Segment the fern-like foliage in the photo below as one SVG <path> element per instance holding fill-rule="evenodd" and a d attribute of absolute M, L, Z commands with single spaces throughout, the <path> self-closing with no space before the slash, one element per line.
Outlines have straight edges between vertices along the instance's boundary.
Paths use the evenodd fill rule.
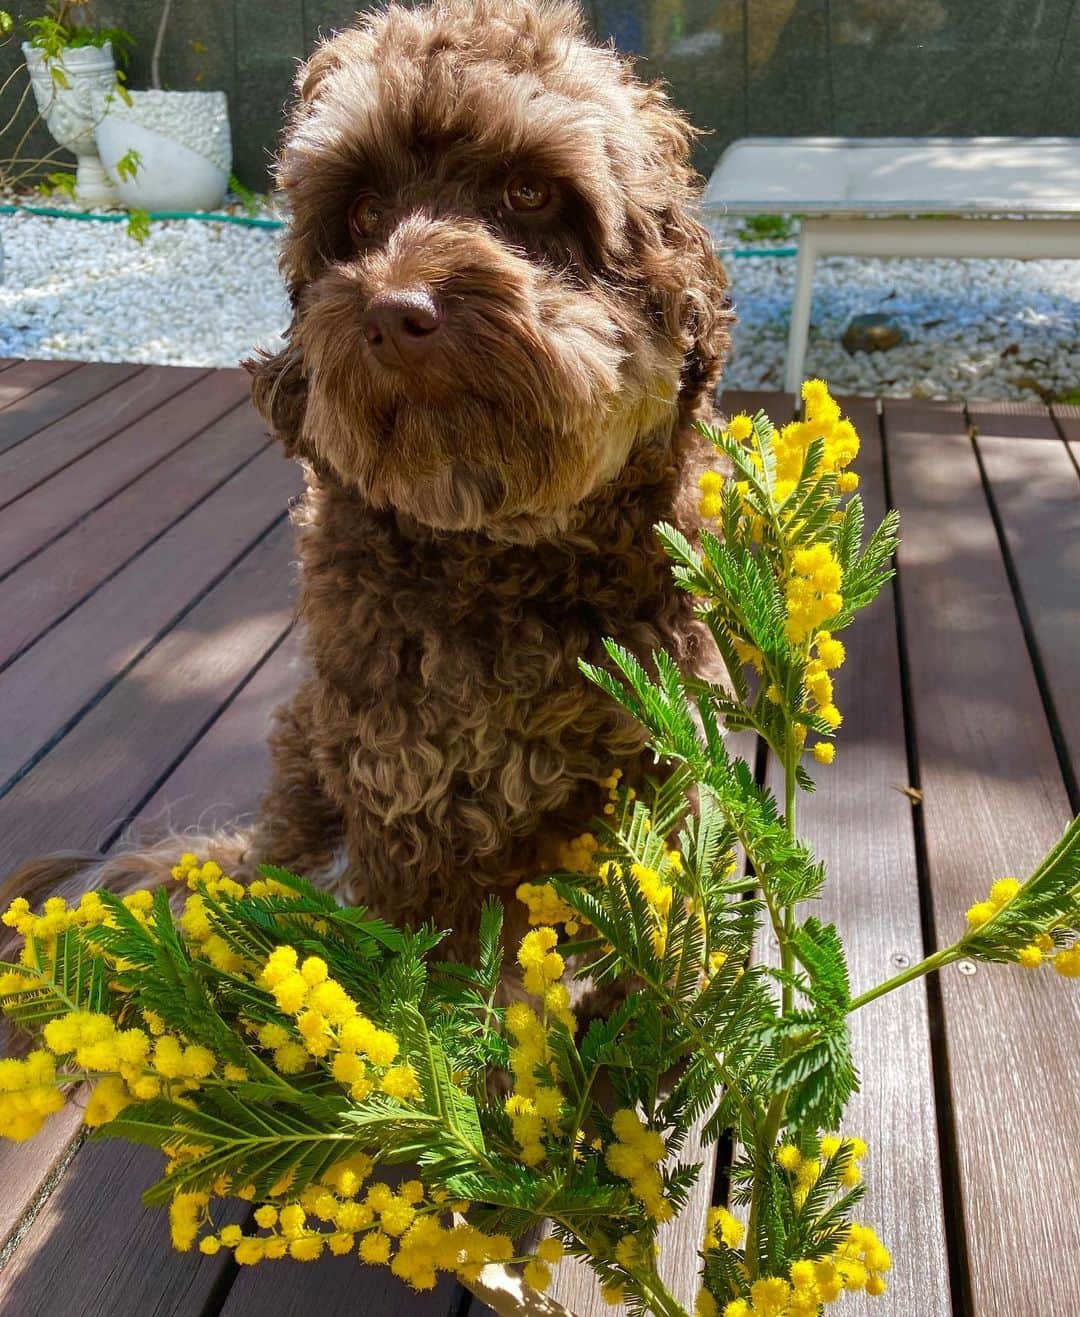
<path fill-rule="evenodd" d="M 796 799 L 815 785 L 804 759 L 832 763 L 844 647 L 836 638 L 889 580 L 898 524 L 891 513 L 868 538 L 850 467 L 858 440 L 819 381 L 809 383 L 804 418 L 777 431 L 762 413 L 707 432 L 725 469 L 703 478 L 700 534 L 663 524 L 655 530 L 727 670 L 723 685 L 688 674 L 665 650 L 640 655 L 609 639 L 604 662 L 581 671 L 643 726 L 656 760 L 655 776 L 611 790 L 607 811 L 560 869 L 521 889 L 534 926 L 506 960 L 502 902 L 484 905 L 475 960 L 465 965 L 439 959 L 440 929 L 396 929 L 364 909 L 346 909 L 298 875 L 269 866 L 246 888 L 186 855 L 174 871 L 191 893 L 98 894 L 75 910 L 51 901 L 40 916 L 17 902 L 3 919 L 25 942 L 20 960 L 0 967 L 0 1008 L 40 1045 L 32 1056 L 0 1061 L 0 1134 L 31 1135 L 70 1085 L 95 1084 L 85 1111 L 99 1138 L 120 1138 L 162 1149 L 166 1165 L 145 1201 L 169 1206 L 177 1247 L 236 1248 L 237 1261 L 358 1250 L 427 1289 L 439 1266 L 470 1282 L 485 1261 L 526 1258 L 525 1280 L 540 1285 L 557 1248 L 591 1267 L 607 1296 L 633 1314 L 686 1317 L 655 1265 L 660 1223 L 685 1210 L 702 1169 L 691 1149 L 720 1139 L 733 1151 L 730 1200 L 746 1221 L 714 1208 L 701 1248 L 701 1311 L 809 1313 L 847 1287 L 881 1293 L 890 1259 L 871 1229 L 853 1222 L 861 1196 L 862 1140 L 839 1135 L 858 1077 L 848 1021 L 867 1002 L 961 955 L 1080 975 L 1080 819 L 1026 882 L 999 879 L 956 942 L 889 981 L 854 996 L 839 930 L 813 912 L 827 873 L 796 828 Z M 783 771 L 776 796 L 725 743 L 728 730 L 755 731 Z M 213 1199 L 234 1196 L 259 1205 L 242 1240 L 213 1226 Z M 606 1018 L 575 1018 L 567 980 L 574 975 L 615 1002 Z M 413 1167 L 399 1195 L 380 1177 L 385 1167 Z M 532 1252 L 539 1225 L 551 1231 L 546 1254 Z M 775 963 L 760 956 L 767 935 L 777 950 Z"/>

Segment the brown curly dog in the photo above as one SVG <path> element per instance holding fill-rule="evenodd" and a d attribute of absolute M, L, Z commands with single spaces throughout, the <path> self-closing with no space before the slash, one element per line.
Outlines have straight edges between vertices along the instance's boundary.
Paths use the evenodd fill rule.
<path fill-rule="evenodd" d="M 728 337 L 727 282 L 691 209 L 697 184 L 688 164 L 689 126 L 658 87 L 641 84 L 615 51 L 588 43 L 573 7 L 513 0 L 439 0 L 425 9 L 391 6 L 324 42 L 303 69 L 277 172 L 292 214 L 281 263 L 295 309 L 287 348 L 249 363 L 256 406 L 310 479 L 297 519 L 307 674 L 271 733 L 274 776 L 242 859 L 223 837 L 209 846 L 233 870 L 263 858 L 299 871 L 394 921 L 436 920 L 467 951 L 484 894 L 542 870 L 550 843 L 579 833 L 604 799 L 598 783 L 618 766 L 633 780 L 643 753 L 641 732 L 578 672 L 578 659 L 603 660 L 602 638 L 610 634 L 644 658 L 661 645 L 701 672 L 714 657 L 687 597 L 676 589 L 651 527 L 665 519 L 695 533 L 696 478 L 706 454 L 691 422 L 707 414 Z M 115 857 L 97 870 L 97 881 L 147 880 L 175 859 L 173 846 Z"/>

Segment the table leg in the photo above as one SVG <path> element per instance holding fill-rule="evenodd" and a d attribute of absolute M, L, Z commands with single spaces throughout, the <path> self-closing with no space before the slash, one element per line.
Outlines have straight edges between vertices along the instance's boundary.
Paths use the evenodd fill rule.
<path fill-rule="evenodd" d="M 794 297 L 792 305 L 784 385 L 787 391 L 798 396 L 807 348 L 812 298 L 812 285 L 817 252 L 814 237 L 805 221 L 800 232 Z"/>

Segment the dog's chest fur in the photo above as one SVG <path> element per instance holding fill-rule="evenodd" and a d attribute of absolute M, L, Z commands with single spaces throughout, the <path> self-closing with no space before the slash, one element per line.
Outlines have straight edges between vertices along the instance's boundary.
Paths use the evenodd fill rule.
<path fill-rule="evenodd" d="M 383 847 L 432 879 L 465 862 L 509 878 L 536 862 L 532 853 L 509 856 L 515 838 L 535 833 L 544 816 L 556 815 L 563 835 L 584 824 L 600 803 L 593 785 L 615 765 L 633 763 L 643 747 L 641 730 L 579 672 L 578 658 L 604 661 L 602 638 L 610 634 L 644 658 L 660 646 L 688 659 L 700 638 L 687 599 L 675 587 L 651 526 L 673 512 L 674 471 L 643 487 L 629 478 L 589 509 L 578 527 L 561 539 L 528 546 L 497 545 L 479 535 L 441 534 L 402 526 L 394 514 L 374 511 L 334 482 L 311 487 L 301 516 L 302 602 L 313 669 L 309 690 L 314 754 L 326 792 L 348 820 L 368 816 Z"/>

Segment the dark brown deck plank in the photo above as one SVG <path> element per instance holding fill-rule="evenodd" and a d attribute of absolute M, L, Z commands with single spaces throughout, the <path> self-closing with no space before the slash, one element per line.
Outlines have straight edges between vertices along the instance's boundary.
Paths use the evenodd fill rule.
<path fill-rule="evenodd" d="M 1077 470 L 1080 471 L 1080 405 L 1070 404 L 1053 404 L 1051 411 L 1055 424 L 1065 441 Z"/>
<path fill-rule="evenodd" d="M 283 522 L 261 541 L 0 804 L 0 871 L 27 855 L 61 847 L 93 847 L 107 830 L 137 809 L 149 786 L 164 775 L 291 624 L 289 527 Z M 160 1172 L 161 1156 L 131 1146 L 105 1143 L 86 1146 L 36 1217 L 0 1278 L 0 1311 L 46 1317 L 65 1311 L 96 1317 L 141 1317 L 147 1313 L 199 1315 L 224 1261 L 172 1253 L 163 1214 L 144 1210 L 138 1197 Z M 22 1160 L 37 1160 L 39 1182 L 57 1153 L 37 1141 L 17 1149 Z M 213 760 L 203 757 L 207 772 L 205 804 L 214 799 Z M 73 1292 L 69 1277 L 78 1273 L 81 1283 Z"/>
<path fill-rule="evenodd" d="M 968 406 L 968 418 L 978 435 L 996 435 L 1013 439 L 1022 438 L 1057 439 L 1056 433 L 1048 406 L 1042 403 L 1023 401 L 979 401 L 971 401 Z"/>
<path fill-rule="evenodd" d="M 1073 404 L 1056 403 L 1051 406 L 1051 414 L 1061 434 L 1066 441 L 1072 443 L 1080 442 L 1080 406 Z"/>
<path fill-rule="evenodd" d="M 50 1119 L 40 1133 L 29 1143 L 0 1142 L 0 1183 L 5 1188 L 0 1200 L 0 1259 L 4 1256 L 10 1241 L 31 1208 L 70 1154 L 72 1141 L 81 1133 L 82 1119 L 77 1106 L 70 1104 Z M 7 1053 L 6 1023 L 0 1030 L 0 1053 Z"/>
<path fill-rule="evenodd" d="M 291 536 L 284 519 L 258 541 L 130 671 L 0 801 L 0 874 L 30 856 L 61 848 L 93 848 L 149 794 L 212 719 L 229 692 L 233 691 L 291 624 L 291 606 L 281 582 L 290 583 Z"/>
<path fill-rule="evenodd" d="M 145 1208 L 140 1195 L 162 1175 L 163 1156 L 151 1149 L 106 1142 L 83 1144 L 27 1229 L 0 1276 L 0 1313 L 29 1317 L 202 1317 L 209 1296 L 219 1284 L 228 1260 L 223 1256 L 207 1257 L 199 1253 L 177 1254 L 171 1247 L 166 1211 Z M 221 1226 L 239 1218 L 237 1212 L 220 1217 Z"/>
<path fill-rule="evenodd" d="M 249 819 L 270 773 L 266 739 L 272 712 L 289 698 L 299 683 L 301 636 L 295 627 L 195 746 L 141 809 L 140 815 L 152 832 L 193 828 L 204 832 Z"/>
<path fill-rule="evenodd" d="M 0 790 L 109 681 L 115 679 L 193 601 L 282 513 L 298 482 L 298 471 L 270 449 L 227 482 L 26 651 L 0 675 L 0 703 L 5 709 L 6 736 L 0 740 Z"/>
<path fill-rule="evenodd" d="M 313 1310 L 321 1317 L 356 1317 L 357 1313 L 374 1317 L 453 1317 L 460 1310 L 461 1289 L 453 1278 L 443 1272 L 435 1289 L 428 1292 L 413 1291 L 383 1266 L 366 1266 L 355 1255 L 337 1258 L 328 1256 L 311 1265 L 286 1260 L 240 1269 L 219 1317 L 269 1317 L 273 1314 L 298 1314 Z"/>
<path fill-rule="evenodd" d="M 138 364 L 94 364 L 80 365 L 5 406 L 0 416 L 0 451 L 10 450 L 47 425 L 71 414 L 88 402 L 123 386 L 126 382 L 146 369 Z M 0 395 L 3 394 L 9 375 L 0 384 Z"/>
<path fill-rule="evenodd" d="M 121 822 L 171 766 L 220 705 L 223 692 L 233 688 L 292 620 L 275 582 L 289 579 L 290 534 L 283 521 L 257 543 L 73 728 L 0 802 L 0 873 L 29 856 L 58 847 L 95 847 L 110 824 Z"/>
<path fill-rule="evenodd" d="M 221 484 L 266 444 L 263 426 L 253 409 L 244 402 L 193 439 L 185 443 L 12 572 L 0 581 L 0 668 L 46 628 Z M 79 463 L 21 501 L 0 519 L 0 556 L 19 553 L 61 520 L 56 511 L 65 501 L 72 513 L 91 473 L 80 478 Z M 61 499 L 54 487 L 62 482 L 67 486 Z"/>
<path fill-rule="evenodd" d="M 744 413 L 751 416 L 763 409 L 776 424 L 783 424 L 794 415 L 795 399 L 793 395 L 781 392 L 760 390 L 726 390 L 719 395 L 719 412 L 722 417 L 728 419 L 737 414 Z"/>
<path fill-rule="evenodd" d="M 804 912 L 835 923 L 845 942 L 853 992 L 860 993 L 923 958 L 923 948 L 912 805 L 900 789 L 909 783 L 893 587 L 889 585 L 843 637 L 849 657 L 834 675 L 837 703 L 844 715 L 833 766 L 820 766 L 808 755 L 805 765 L 822 790 L 797 799 L 798 830 L 827 867 L 828 881 L 822 900 Z M 871 1004 L 851 1018 L 852 1044 L 862 1086 L 848 1108 L 844 1132 L 865 1138 L 871 1151 L 864 1165 L 869 1193 L 856 1214 L 871 1223 L 895 1254 L 885 1305 L 897 1313 L 948 1315 L 951 1307 L 935 1115 L 929 1020 L 925 984 L 919 983 Z M 840 400 L 863 440 L 857 465 L 870 531 L 880 523 L 886 508 L 883 460 L 876 407 L 871 399 Z M 861 1293 L 845 1297 L 845 1312 L 870 1317 L 882 1303 Z M 783 774 L 772 759 L 768 782 L 782 804 L 784 793 Z M 912 1221 L 918 1220 L 918 1247 L 910 1247 Z"/>
<path fill-rule="evenodd" d="M 240 372 L 204 372 L 194 368 L 150 367 L 117 392 L 86 405 L 76 415 L 47 426 L 29 440 L 0 457 L 0 507 L 9 507 L 14 501 L 51 480 L 62 481 L 69 474 L 84 492 L 77 511 L 85 512 L 149 464 L 245 398 L 247 389 Z M 22 515 L 13 509 L 0 522 L 5 530 L 9 524 L 23 526 Z M 3 561 L 9 565 L 22 540 L 4 552 Z M 32 519 L 32 504 L 28 504 L 24 516 Z M 49 521 L 45 529 L 55 528 L 55 521 Z"/>
<path fill-rule="evenodd" d="M 72 361 L 23 359 L 12 363 L 12 369 L 6 373 L 6 379 L 0 383 L 0 410 L 78 368 L 81 363 Z M 0 434 L 6 434 L 6 430 L 0 429 Z"/>
<path fill-rule="evenodd" d="M 1041 420 L 1046 431 L 1039 436 L 1029 429 L 1024 434 L 1050 441 L 1038 444 L 1019 442 L 1010 433 L 1013 417 L 1008 413 L 998 416 L 996 426 L 979 425 L 976 443 L 1005 539 L 1074 778 L 1080 771 L 1080 475 L 1048 415 Z"/>
<path fill-rule="evenodd" d="M 943 945 L 963 933 L 965 908 L 984 896 L 994 878 L 1007 874 L 1026 875 L 1058 837 L 1071 815 L 972 446 L 959 412 L 888 402 L 884 414 L 893 496 L 902 513 L 901 588 L 921 778 L 929 879 L 938 941 Z M 957 1155 L 975 1317 L 996 1317 L 1003 1311 L 1042 1313 L 1075 1306 L 1080 1233 L 1073 1183 L 1061 1168 L 1073 1165 L 1080 1117 L 1080 1053 L 1061 1044 L 1080 1030 L 1080 1001 L 1071 987 L 1048 970 L 1033 975 L 1014 966 L 951 966 L 941 977 Z M 1061 1258 L 1059 1267 L 1033 1266 L 1033 1258 Z"/>

